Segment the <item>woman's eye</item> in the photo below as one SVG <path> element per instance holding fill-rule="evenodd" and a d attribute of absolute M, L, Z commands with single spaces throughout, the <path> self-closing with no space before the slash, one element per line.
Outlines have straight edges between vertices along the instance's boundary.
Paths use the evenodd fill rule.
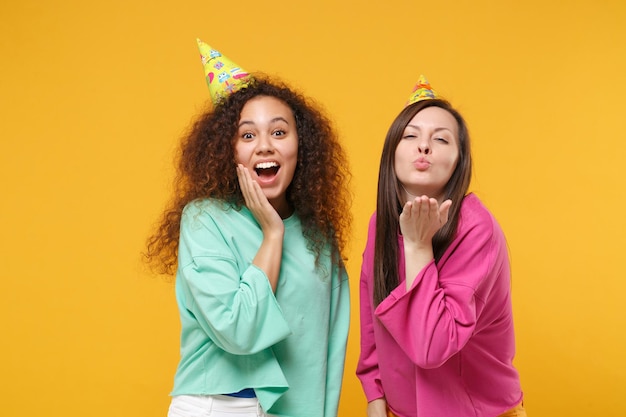
<path fill-rule="evenodd" d="M 412 134 L 407 134 L 403 136 L 402 139 L 413 139 L 417 137 L 416 135 Z"/>
<path fill-rule="evenodd" d="M 250 133 L 244 133 L 242 136 L 243 139 L 252 139 L 253 137 L 254 136 Z"/>
<path fill-rule="evenodd" d="M 274 131 L 274 136 L 281 136 L 285 135 L 285 132 L 282 130 L 276 130 L 278 131 Z"/>
<path fill-rule="evenodd" d="M 447 143 L 445 144 L 449 143 L 447 139 L 439 137 L 435 138 L 435 140 L 440 142 L 443 143 Z"/>

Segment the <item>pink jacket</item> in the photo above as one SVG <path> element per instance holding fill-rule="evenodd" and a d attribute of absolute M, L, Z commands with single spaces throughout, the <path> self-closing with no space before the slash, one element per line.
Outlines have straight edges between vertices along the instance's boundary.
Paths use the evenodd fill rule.
<path fill-rule="evenodd" d="M 391 410 L 400 417 L 495 417 L 518 404 L 523 399 L 518 374 L 512 363 L 515 351 L 514 331 L 510 290 L 510 269 L 505 237 L 497 222 L 476 196 L 471 193 L 463 200 L 457 234 L 437 265 L 434 261 L 420 271 L 409 291 L 405 290 L 403 238 L 398 236 L 400 249 L 399 270 L 401 283 L 376 308 L 372 305 L 375 214 L 371 219 L 363 259 L 360 284 L 361 352 L 357 372 L 368 402 L 384 396 Z"/>

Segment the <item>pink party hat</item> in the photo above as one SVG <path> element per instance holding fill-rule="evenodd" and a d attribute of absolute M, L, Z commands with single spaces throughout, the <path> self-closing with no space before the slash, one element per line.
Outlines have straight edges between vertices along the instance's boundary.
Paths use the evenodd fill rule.
<path fill-rule="evenodd" d="M 417 83 L 414 87 L 411 94 L 408 99 L 407 106 L 414 103 L 422 100 L 439 98 L 437 94 L 432 88 L 430 84 L 424 75 L 420 75 Z"/>
<path fill-rule="evenodd" d="M 197 39 L 198 46 L 204 70 L 205 77 L 208 85 L 213 103 L 217 104 L 218 102 L 247 84 L 249 78 L 249 74 L 230 60 L 201 40 Z"/>

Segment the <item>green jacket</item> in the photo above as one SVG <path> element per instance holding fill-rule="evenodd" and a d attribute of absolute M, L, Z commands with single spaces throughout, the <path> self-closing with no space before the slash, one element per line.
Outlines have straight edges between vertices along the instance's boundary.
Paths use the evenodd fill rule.
<path fill-rule="evenodd" d="M 277 290 L 275 295 L 263 271 L 251 264 L 263 238 L 260 227 L 248 209 L 244 207 L 239 211 L 221 202 L 207 199 L 190 203 L 184 210 L 181 225 L 176 291 L 181 321 L 181 357 L 176 374 L 172 395 L 205 395 L 233 393 L 245 388 L 254 388 L 261 405 L 270 414 L 288 417 L 336 417 L 343 373 L 350 309 L 348 279 L 344 268 L 332 264 L 329 255 L 323 255 L 316 268 L 314 254 L 308 250 L 299 219 L 296 215 L 284 220 L 285 228 L 282 262 Z"/>

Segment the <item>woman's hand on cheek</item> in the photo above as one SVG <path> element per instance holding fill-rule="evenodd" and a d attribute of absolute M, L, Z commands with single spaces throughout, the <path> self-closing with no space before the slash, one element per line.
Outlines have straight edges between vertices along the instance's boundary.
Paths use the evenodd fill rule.
<path fill-rule="evenodd" d="M 262 228 L 264 234 L 274 231 L 282 234 L 284 230 L 284 225 L 282 220 L 277 212 L 269 202 L 258 183 L 252 179 L 250 172 L 242 164 L 238 164 L 237 169 L 238 179 L 244 199 L 246 205 Z"/>

